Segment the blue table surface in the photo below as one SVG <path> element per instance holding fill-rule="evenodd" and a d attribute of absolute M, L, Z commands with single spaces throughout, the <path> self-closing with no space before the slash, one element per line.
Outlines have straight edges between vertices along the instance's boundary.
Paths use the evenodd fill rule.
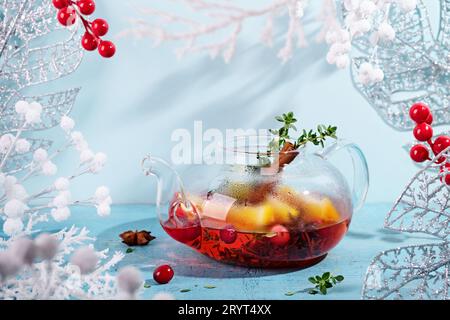
<path fill-rule="evenodd" d="M 140 269 L 150 287 L 142 290 L 141 297 L 147 299 L 160 292 L 169 292 L 177 299 L 321 299 L 359 299 L 365 272 L 372 258 L 381 251 L 409 244 L 428 243 L 434 241 L 431 237 L 424 235 L 413 235 L 390 231 L 383 228 L 384 218 L 392 204 L 369 204 L 355 214 L 349 232 L 341 243 L 331 251 L 325 260 L 315 266 L 301 270 L 273 270 L 251 269 L 221 264 L 201 255 L 169 238 L 161 228 L 155 214 L 155 207 L 148 205 L 120 205 L 114 206 L 110 217 L 104 218 L 98 217 L 93 209 L 77 207 L 73 211 L 72 218 L 65 225 L 87 226 L 92 236 L 96 236 L 95 249 L 109 248 L 112 252 L 118 250 L 126 253 L 127 246 L 120 241 L 119 233 L 129 230 L 150 230 L 157 238 L 146 247 L 138 247 L 131 253 L 126 254 L 124 260 L 117 266 L 134 265 Z M 343 275 L 346 279 L 330 291 L 328 295 L 310 295 L 305 291 L 311 287 L 307 279 L 312 276 L 326 272 Z M 169 264 L 175 269 L 175 277 L 168 285 L 159 285 L 153 281 L 152 274 L 155 267 L 162 264 Z M 298 292 L 291 296 L 286 296 L 287 292 Z M 179 292 L 184 289 L 190 289 L 190 292 Z M 215 286 L 209 289 L 204 286 Z"/>

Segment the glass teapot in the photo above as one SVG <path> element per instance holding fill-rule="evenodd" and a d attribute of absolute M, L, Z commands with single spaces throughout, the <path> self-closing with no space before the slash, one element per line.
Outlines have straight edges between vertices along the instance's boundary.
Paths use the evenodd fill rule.
<path fill-rule="evenodd" d="M 249 267 L 272 268 L 292 267 L 303 268 L 319 263 L 332 248 L 336 246 L 347 232 L 353 213 L 363 205 L 368 189 L 369 178 L 366 160 L 358 146 L 338 140 L 327 148 L 318 150 L 315 146 L 289 151 L 268 152 L 268 143 L 262 142 L 269 137 L 236 137 L 230 147 L 218 146 L 203 166 L 194 166 L 194 171 L 189 181 L 183 181 L 169 163 L 159 158 L 149 155 L 142 160 L 144 175 L 157 177 L 157 212 L 163 229 L 174 239 L 217 261 Z M 329 157 L 342 150 L 348 151 L 351 157 L 354 171 L 352 192 L 342 173 L 328 161 Z"/>

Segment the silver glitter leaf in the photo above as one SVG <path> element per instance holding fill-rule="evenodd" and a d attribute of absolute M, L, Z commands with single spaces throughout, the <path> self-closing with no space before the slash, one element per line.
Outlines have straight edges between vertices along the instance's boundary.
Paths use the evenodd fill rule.
<path fill-rule="evenodd" d="M 413 12 L 405 14 L 393 3 L 389 12 L 388 20 L 396 32 L 396 39 L 390 43 L 384 43 L 380 42 L 375 53 L 370 51 L 370 35 L 361 38 L 354 42 L 360 53 L 353 60 L 351 73 L 355 87 L 372 106 L 386 123 L 397 130 L 409 130 L 415 126 L 409 117 L 409 108 L 414 102 L 423 101 L 431 107 L 435 118 L 434 125 L 450 123 L 449 103 L 450 89 L 450 61 L 448 56 L 449 48 L 450 28 L 445 22 L 450 22 L 450 2 L 442 0 L 441 5 L 441 20 L 440 27 L 437 37 L 432 33 L 430 20 L 426 6 L 420 1 L 418 7 Z M 386 73 L 383 81 L 370 85 L 362 85 L 357 80 L 359 67 L 361 63 L 375 60 Z"/>
<path fill-rule="evenodd" d="M 50 149 L 53 143 L 51 140 L 45 139 L 41 139 L 27 138 L 27 141 L 30 142 L 31 146 L 29 151 L 23 154 L 13 153 L 7 160 L 3 169 L 4 173 L 10 175 L 19 173 L 29 168 L 33 159 L 33 154 L 37 149 L 41 148 L 47 151 Z"/>
<path fill-rule="evenodd" d="M 447 241 L 439 244 L 416 245 L 393 249 L 381 253 L 373 259 L 366 274 L 362 292 L 363 299 L 418 299 L 422 300 L 429 299 L 449 299 L 449 289 L 450 245 Z"/>
<path fill-rule="evenodd" d="M 60 123 L 62 116 L 67 115 L 71 110 L 75 102 L 77 96 L 81 88 L 75 88 L 55 93 L 29 97 L 16 97 L 10 100 L 10 104 L 14 105 L 17 100 L 22 99 L 31 102 L 38 102 L 43 106 L 43 110 L 41 116 L 42 121 L 40 123 L 27 127 L 25 131 L 45 130 L 56 126 Z M 7 108 L 5 112 L 0 113 L 2 120 L 0 123 L 0 131 L 6 132 L 15 131 L 23 125 L 23 119 L 19 118 L 13 108 Z"/>
<path fill-rule="evenodd" d="M 432 163 L 441 156 L 438 155 L 436 158 L 418 172 L 408 184 L 405 189 L 395 203 L 393 207 L 386 217 L 385 222 L 385 227 L 395 230 L 405 232 L 418 232 L 430 234 L 439 238 L 446 239 L 450 233 L 450 215 L 449 211 L 450 205 L 450 191 L 448 186 L 441 181 L 439 168 Z"/>
<path fill-rule="evenodd" d="M 28 43 L 9 57 L 4 64 L 2 72 L 3 81 L 15 84 L 20 89 L 28 86 L 41 84 L 50 81 L 58 79 L 75 71 L 81 62 L 83 54 L 78 48 L 78 39 L 74 33 L 69 39 L 59 43 L 36 48 L 31 47 Z"/>

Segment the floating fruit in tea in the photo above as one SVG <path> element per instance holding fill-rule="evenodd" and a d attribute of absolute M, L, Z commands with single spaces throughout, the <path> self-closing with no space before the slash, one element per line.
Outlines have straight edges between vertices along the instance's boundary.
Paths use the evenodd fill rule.
<path fill-rule="evenodd" d="M 180 242 L 185 243 L 192 241 L 199 237 L 201 234 L 199 210 L 192 201 L 185 199 L 189 202 L 188 206 L 183 203 L 181 195 L 177 192 L 171 202 L 169 209 L 169 218 L 163 225 L 164 229 L 169 233 L 171 237 Z"/>
<path fill-rule="evenodd" d="M 270 242 L 275 245 L 278 246 L 284 246 L 288 244 L 290 240 L 290 234 L 288 229 L 282 225 L 274 225 L 276 226 L 272 227 L 270 231 L 272 234 L 270 237 Z"/>
<path fill-rule="evenodd" d="M 272 208 L 274 215 L 274 221 L 277 223 L 284 224 L 288 224 L 292 222 L 300 216 L 300 211 L 297 209 L 286 203 L 281 201 L 275 197 L 271 197 L 267 200 L 266 204 Z"/>
<path fill-rule="evenodd" d="M 254 205 L 250 206 L 238 205 L 234 206 L 230 209 L 226 218 L 226 222 L 233 225 L 237 230 L 245 231 L 264 232 L 269 231 L 269 227 L 275 223 L 275 216 L 273 207 L 266 203 L 261 205 Z"/>
<path fill-rule="evenodd" d="M 171 202 L 169 209 L 169 219 L 172 219 L 175 224 L 180 224 L 183 226 L 190 226 L 194 224 L 199 224 L 199 211 L 195 204 L 189 199 L 184 200 L 188 203 L 184 202 L 181 195 L 177 192 Z"/>
<path fill-rule="evenodd" d="M 227 244 L 231 244 L 235 242 L 237 238 L 237 232 L 234 228 L 234 227 L 229 225 L 229 226 L 224 227 L 226 228 L 220 230 L 220 238 L 223 242 Z"/>
<path fill-rule="evenodd" d="M 327 224 L 337 223 L 340 219 L 340 215 L 329 198 L 323 198 L 318 200 L 311 198 L 304 202 L 303 206 L 304 210 L 304 215 L 303 220 L 306 222 L 319 222 Z"/>
<path fill-rule="evenodd" d="M 310 195 L 302 194 L 287 186 L 283 186 L 278 188 L 276 192 L 277 198 L 293 207 L 298 209 L 301 213 L 301 220 L 306 223 L 310 223 L 312 222 L 329 224 L 338 222 L 341 218 L 341 217 L 338 211 L 335 207 L 330 199 L 326 197 L 316 198 Z"/>

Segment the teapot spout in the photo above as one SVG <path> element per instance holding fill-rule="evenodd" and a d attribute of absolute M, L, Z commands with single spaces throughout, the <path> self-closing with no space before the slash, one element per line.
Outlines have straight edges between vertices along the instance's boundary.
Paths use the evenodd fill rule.
<path fill-rule="evenodd" d="M 160 158 L 148 155 L 142 160 L 141 165 L 142 169 L 145 176 L 154 176 L 157 180 L 156 204 L 158 207 L 163 206 L 168 204 L 175 194 L 177 194 L 182 203 L 188 208 L 190 207 L 190 203 L 187 199 L 183 182 L 176 170 L 166 161 Z"/>

